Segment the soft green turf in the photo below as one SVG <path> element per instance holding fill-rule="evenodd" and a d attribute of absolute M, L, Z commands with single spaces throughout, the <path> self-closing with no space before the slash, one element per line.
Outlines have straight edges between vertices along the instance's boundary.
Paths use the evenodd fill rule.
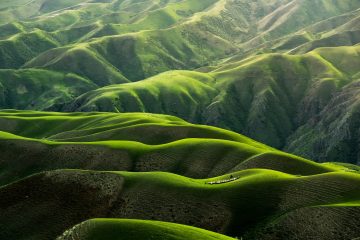
<path fill-rule="evenodd" d="M 67 231 L 60 237 L 56 239 L 61 240 L 65 240 L 72 239 L 77 237 L 86 240 L 140 240 L 151 239 L 174 240 L 233 240 L 233 238 L 201 229 L 177 224 L 153 221 L 135 220 L 113 219 L 94 219 L 82 223 Z"/>

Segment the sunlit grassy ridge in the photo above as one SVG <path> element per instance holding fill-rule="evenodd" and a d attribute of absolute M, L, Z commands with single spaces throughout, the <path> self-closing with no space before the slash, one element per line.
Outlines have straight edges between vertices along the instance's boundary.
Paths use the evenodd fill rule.
<path fill-rule="evenodd" d="M 216 232 L 243 239 L 265 240 L 282 239 L 297 240 L 322 239 L 326 240 L 353 239 L 359 236 L 360 203 L 358 166 L 341 163 L 316 163 L 272 148 L 282 148 L 314 160 L 359 163 L 359 49 L 359 1 L 351 0 L 257 0 L 253 1 L 213 0 L 2 0 L 0 7 L 0 108 L 28 109 L 30 111 L 0 110 L 0 214 L 0 239 L 54 239 L 60 235 L 64 239 L 166 239 L 171 240 L 232 239 Z M 83 111 L 79 113 L 36 112 L 31 110 Z M 267 146 L 237 133 L 242 133 L 272 146 Z M 185 122 L 215 125 L 224 129 Z"/>
<path fill-rule="evenodd" d="M 126 239 L 141 240 L 150 238 L 154 238 L 168 240 L 233 240 L 233 238 L 203 230 L 202 229 L 190 227 L 182 225 L 152 221 L 130 220 L 108 219 L 94 219 L 82 223 L 78 225 L 66 232 L 60 237 L 56 239 L 61 240 L 74 239 L 108 240 L 106 239 L 117 240 Z"/>
<path fill-rule="evenodd" d="M 54 99 L 52 92 L 60 92 L 59 88 L 52 90 L 55 86 L 45 79 L 41 85 L 49 84 L 49 93 L 40 96 L 40 100 L 34 99 L 39 96 L 37 92 L 26 90 L 33 88 L 31 82 L 22 87 L 24 94 L 18 96 L 20 86 L 12 89 L 8 98 L 3 100 L 3 107 L 10 107 L 75 111 L 143 112 L 149 112 L 175 115 L 192 122 L 209 124 L 237 131 L 277 148 L 281 148 L 293 144 L 287 140 L 293 133 L 325 108 L 336 93 L 358 79 L 359 53 L 359 46 L 351 47 L 321 48 L 302 55 L 276 54 L 265 54 L 238 61 L 235 57 L 225 63 L 209 69 L 203 69 L 204 73 L 187 71 L 175 71 L 167 72 L 139 82 L 107 86 L 102 88 L 98 88 L 88 80 L 79 80 L 79 90 L 75 90 L 69 82 L 61 83 L 62 87 L 61 92 L 66 96 Z M 331 155 L 331 149 L 326 153 L 308 155 L 305 151 L 300 152 L 306 156 L 324 161 L 328 158 L 338 161 L 349 161 L 356 163 L 356 158 L 345 155 L 340 159 L 337 154 Z M 47 78 L 46 72 L 37 70 L 17 71 L 21 74 L 18 81 L 23 84 L 27 72 L 33 72 L 32 78 L 42 75 L 43 78 Z M 4 81 L 3 86 L 4 95 L 9 81 Z M 17 100 L 11 100 L 11 96 L 21 97 L 21 101 Z M 104 74 L 98 70 L 100 81 Z M 79 71 L 83 71 L 81 67 L 74 67 Z M 73 62 L 71 57 L 67 62 Z M 315 151 L 324 151 L 319 148 Z M 76 75 L 70 75 L 77 79 Z"/>
<path fill-rule="evenodd" d="M 63 106 L 60 110 L 71 111 L 98 111 L 121 112 L 151 112 L 175 115 L 192 122 L 209 124 L 240 132 L 262 142 L 278 148 L 282 148 L 291 143 L 287 142 L 288 137 L 327 107 L 334 94 L 352 84 L 357 78 L 359 62 L 359 47 L 355 46 L 350 47 L 320 48 L 301 55 L 279 54 L 265 54 L 248 58 L 240 61 L 233 59 L 210 69 L 203 69 L 199 72 L 181 71 L 170 71 L 136 83 L 113 85 L 91 91 L 81 96 L 73 102 Z M 315 156 L 310 157 L 323 161 L 329 156 Z M 346 161 L 347 157 L 338 159 L 334 161 Z"/>
<path fill-rule="evenodd" d="M 1 188 L 0 195 L 1 222 L 7 222 L 0 236 L 13 238 L 44 239 L 54 238 L 78 223 L 91 218 L 116 218 L 156 220 L 190 225 L 234 236 L 256 239 L 263 239 L 257 235 L 262 234 L 261 230 L 274 223 L 286 226 L 275 220 L 284 215 L 292 213 L 307 207 L 317 207 L 319 212 L 326 212 L 328 208 L 340 204 L 345 212 L 341 211 L 337 212 L 337 217 L 346 216 L 346 210 L 349 206 L 353 211 L 354 218 L 343 218 L 341 224 L 357 224 L 359 211 L 359 185 L 360 177 L 357 173 L 337 172 L 301 177 L 270 170 L 251 169 L 209 179 L 197 180 L 167 173 L 91 172 L 81 171 L 60 171 L 41 173 Z M 358 233 L 357 228 L 337 229 L 336 224 L 330 214 L 321 220 L 330 227 L 325 229 L 317 227 L 312 229 L 308 234 L 327 236 L 333 240 L 335 235 L 340 238 L 350 239 Z M 21 212 L 22 216 L 31 216 L 32 221 L 38 221 L 37 225 L 29 228 L 26 218 L 22 221 L 18 221 L 16 215 Z M 233 177 L 237 180 L 219 184 L 208 184 L 211 182 L 229 179 Z M 307 227 L 299 223 L 293 225 L 289 224 L 289 229 Z M 295 235 L 289 235 L 289 239 L 296 239 Z M 87 235 L 87 229 L 83 228 L 83 233 Z M 304 216 L 303 221 L 311 220 Z M 121 230 L 114 229 L 113 234 Z M 275 236 L 268 232 L 267 236 Z M 9 208 L 9 203 L 15 207 Z M 15 232 L 14 229 L 23 229 Z M 147 229 L 146 224 L 143 229 Z"/>
<path fill-rule="evenodd" d="M 296 175 L 311 175 L 341 170 L 347 168 L 342 166 L 319 164 L 288 154 L 281 152 L 236 133 L 213 127 L 190 124 L 176 117 L 138 113 L 119 114 L 109 113 L 53 113 L 22 111 L 0 111 L 0 147 L 2 154 L 3 169 L 0 176 L 0 182 L 4 184 L 40 171 L 70 168 L 96 170 L 122 170 L 139 172 L 156 171 L 166 171 L 196 178 L 212 177 L 245 169 L 257 168 L 272 169 Z M 22 164 L 25 160 L 28 164 Z"/>
<path fill-rule="evenodd" d="M 359 4 L 355 1 L 318 1 L 314 7 L 312 1 L 273 1 L 237 2 L 224 0 L 220 1 L 185 1 L 115 1 L 76 3 L 69 9 L 69 2 L 55 4 L 46 0 L 31 19 L 8 23 L 1 26 L 0 57 L 3 68 L 35 68 L 42 68 L 64 73 L 73 73 L 100 88 L 80 96 L 84 91 L 74 90 L 64 82 L 62 90 L 68 97 L 61 97 L 54 101 L 52 93 L 39 98 L 47 103 L 34 106 L 36 110 L 79 111 L 150 112 L 175 115 L 195 123 L 211 124 L 239 132 L 278 148 L 282 148 L 291 143 L 287 142 L 288 137 L 313 116 L 321 111 L 334 93 L 356 78 L 358 53 L 357 47 L 334 49 L 325 54 L 328 49 L 318 52 L 317 47 L 356 45 L 359 41 L 358 27 Z M 4 104 L 0 107 L 28 109 L 33 101 L 24 97 L 24 104 Z M 199 67 L 204 74 L 193 72 L 173 72 L 156 75 L 172 69 L 195 69 Z M 59 10 L 53 13 L 43 9 Z M 253 54 L 275 52 L 257 56 Z M 289 54 L 277 56 L 278 52 Z M 293 89 L 290 83 L 297 83 Z M 317 161 L 324 157 L 316 156 Z M 154 75 L 150 81 L 146 78 Z M 305 108 L 304 114 L 299 110 Z M 88 89 L 87 84 L 82 89 Z"/>
<path fill-rule="evenodd" d="M 299 216 L 305 221 L 312 221 L 299 213 L 301 209 L 321 206 L 315 212 L 320 214 L 340 204 L 344 210 L 337 213 L 336 218 L 348 217 L 348 208 L 354 209 L 353 215 L 357 217 L 359 196 L 358 183 L 360 179 L 356 168 L 350 165 L 320 164 L 279 151 L 233 132 L 213 127 L 190 124 L 178 117 L 143 113 L 57 113 L 31 111 L 1 110 L 0 115 L 0 149 L 1 153 L 0 190 L 0 224 L 4 226 L 0 234 L 0 238 L 23 239 L 51 239 L 62 235 L 64 239 L 95 239 L 101 235 L 104 239 L 127 239 L 134 229 L 140 227 L 132 237 L 156 236 L 171 239 L 229 238 L 217 234 L 165 222 L 172 222 L 193 226 L 233 236 L 255 239 L 262 239 L 264 235 L 270 237 L 267 228 L 284 235 L 289 231 L 296 231 L 298 225 L 274 221 L 285 214 L 295 221 Z M 334 225 L 332 214 L 325 214 L 322 221 L 329 224 L 332 234 L 342 237 L 357 235 L 356 228 L 339 231 Z M 334 237 L 319 227 L 309 233 L 314 235 Z M 91 220 L 80 225 L 76 224 L 94 218 L 110 218 L 101 220 Z M 352 219 L 343 224 L 357 224 Z M 120 219 L 143 219 L 149 222 Z M 64 170 L 60 169 L 82 169 L 78 170 Z M 51 170 L 57 171 L 42 173 Z"/>

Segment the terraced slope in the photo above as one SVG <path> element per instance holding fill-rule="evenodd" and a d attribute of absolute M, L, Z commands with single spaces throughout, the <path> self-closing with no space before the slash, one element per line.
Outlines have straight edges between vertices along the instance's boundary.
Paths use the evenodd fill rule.
<path fill-rule="evenodd" d="M 91 172 L 81 171 L 59 171 L 42 173 L 6 186 L 0 189 L 0 221 L 3 228 L 0 234 L 1 238 L 22 239 L 52 239 L 78 223 L 91 218 L 118 218 L 156 220 L 185 224 L 244 238 L 263 239 L 256 235 L 269 224 L 276 223 L 283 227 L 287 224 L 298 229 L 305 227 L 299 222 L 294 226 L 287 222 L 273 221 L 286 214 L 295 214 L 306 207 L 319 206 L 317 210 L 322 216 L 322 223 L 330 228 L 313 227 L 306 236 L 323 236 L 319 239 L 351 239 L 359 235 L 358 228 L 345 228 L 358 224 L 359 178 L 358 173 L 335 172 L 305 177 L 299 177 L 271 170 L 254 169 L 237 172 L 212 179 L 197 180 L 166 173 Z M 332 208 L 340 204 L 345 211 L 338 211 L 335 219 L 328 212 L 328 206 Z M 236 180 L 219 184 L 210 184 L 210 182 L 229 179 L 234 176 Z M 289 234 L 288 239 L 302 239 L 293 234 Z M 347 215 L 351 208 L 354 218 L 346 218 Z M 305 223 L 312 220 L 301 214 Z M 270 232 L 266 232 L 270 239 L 276 237 Z M 32 222 L 37 222 L 36 226 L 28 224 Z M 342 226 L 341 231 L 336 225 Z M 19 215 L 24 217 L 19 221 Z"/>

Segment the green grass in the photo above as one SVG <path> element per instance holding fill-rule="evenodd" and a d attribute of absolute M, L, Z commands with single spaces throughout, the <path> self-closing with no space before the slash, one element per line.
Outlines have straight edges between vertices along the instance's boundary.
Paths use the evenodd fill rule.
<path fill-rule="evenodd" d="M 73 168 L 93 170 L 115 170 L 140 172 L 159 171 L 171 172 L 189 177 L 198 178 L 212 177 L 241 170 L 257 168 L 270 169 L 290 174 L 305 176 L 330 172 L 347 171 L 349 167 L 333 165 L 318 164 L 305 159 L 281 152 L 239 134 L 214 127 L 190 124 L 176 117 L 161 115 L 138 113 L 117 114 L 113 113 L 57 113 L 5 110 L 0 112 L 0 136 L 1 140 L 0 151 L 2 151 L 3 167 L 0 177 L 0 182 L 4 184 L 40 171 Z M 27 165 L 20 164 L 26 159 Z"/>
<path fill-rule="evenodd" d="M 357 154 L 359 150 L 358 146 L 356 143 L 358 127 L 358 117 L 359 112 L 358 108 L 359 100 L 358 96 L 359 90 L 358 86 L 359 82 L 358 80 L 346 86 L 340 91 L 335 96 L 329 103 L 321 113 L 319 117 L 320 120 L 315 122 L 309 121 L 292 136 L 287 147 L 287 150 L 308 157 L 316 156 L 321 161 L 325 161 L 330 160 L 336 162 L 359 164 L 359 158 Z M 323 142 L 321 154 L 319 154 L 317 149 L 313 146 L 319 146 L 319 142 Z"/>
<path fill-rule="evenodd" d="M 127 239 L 140 240 L 152 238 L 154 239 L 173 240 L 229 240 L 234 239 L 229 237 L 201 229 L 177 224 L 152 221 L 136 220 L 110 219 L 94 219 L 85 222 L 64 233 L 65 234 L 57 239 L 62 240 L 71 239 L 75 236 L 81 236 L 81 239 L 88 240 L 116 240 Z"/>
<path fill-rule="evenodd" d="M 83 78 L 71 73 L 67 74 L 45 70 L 29 69 L 24 70 L 0 70 L 0 108 L 36 109 L 41 110 L 60 104 L 71 101 L 76 97 L 90 90 L 97 88 L 95 84 Z"/>
<path fill-rule="evenodd" d="M 45 33 L 40 30 L 37 30 L 32 32 L 26 33 L 21 32 L 5 40 L 0 40 L 0 52 L 1 50 L 0 66 L 2 69 L 15 68 L 19 68 L 28 61 L 37 56 L 41 53 L 45 51 L 59 46 L 60 44 L 54 39 L 46 33 Z"/>
<path fill-rule="evenodd" d="M 63 168 L 78 168 L 100 170 L 157 171 L 168 171 L 199 178 L 207 176 L 213 176 L 231 171 L 243 161 L 261 153 L 272 152 L 279 154 L 276 150 L 235 133 L 213 127 L 190 124 L 178 118 L 169 116 L 139 113 L 120 114 L 108 113 L 54 113 L 23 111 L 0 111 L 1 149 L 4 162 L 4 169 L 1 176 L 1 182 L 8 182 L 39 171 Z M 24 158 L 28 159 L 28 164 L 19 167 Z M 320 172 L 336 170 L 325 167 Z M 289 159 L 296 159 L 289 155 Z"/>
<path fill-rule="evenodd" d="M 60 110 L 73 111 L 143 112 L 148 112 L 174 115 L 195 123 L 204 123 L 236 131 L 277 148 L 283 148 L 287 143 L 287 138 L 296 130 L 312 117 L 323 109 L 333 96 L 333 94 L 352 82 L 352 75 L 357 72 L 358 60 L 358 47 L 352 47 L 330 48 L 318 49 L 302 55 L 274 54 L 264 54 L 239 61 L 235 58 L 212 69 L 206 73 L 200 73 L 185 71 L 172 71 L 160 74 L 140 82 L 108 86 L 86 93 Z"/>
<path fill-rule="evenodd" d="M 348 163 L 359 163 L 359 85 L 359 2 L 338 0 L 304 1 L 141 0 L 56 0 L 2 0 L 0 7 L 0 108 L 28 109 L 28 111 L 0 110 L 0 239 L 54 239 L 62 234 L 62 239 L 166 239 L 170 240 L 233 239 L 224 235 L 247 239 L 262 240 L 285 239 L 353 239 L 359 236 L 360 202 L 360 182 L 359 167 Z M 322 162 L 335 161 L 321 164 L 277 150 L 273 146 Z M 73 113 L 39 112 L 33 110 L 68 111 Z"/>
<path fill-rule="evenodd" d="M 357 211 L 353 214 L 358 215 L 359 187 L 360 175 L 355 173 L 341 172 L 336 172 L 300 177 L 271 170 L 257 169 L 251 169 L 213 178 L 196 180 L 168 173 L 153 172 L 149 173 L 114 172 L 97 172 L 73 170 L 65 170 L 38 174 L 0 188 L 0 207 L 2 214 L 7 218 L 1 218 L 0 223 L 7 222 L 0 236 L 9 236 L 13 238 L 20 238 L 25 236 L 29 239 L 47 239 L 61 235 L 64 231 L 81 222 L 94 218 L 118 218 L 152 220 L 178 223 L 202 228 L 232 236 L 248 238 L 253 234 L 257 234 L 283 216 L 305 208 L 314 207 L 342 205 L 343 208 L 352 208 Z M 18 214 L 29 217 L 38 224 L 29 228 L 27 220 L 17 221 Z M 353 235 L 357 232 L 356 228 L 339 231 L 335 228 L 329 228 L 339 234 Z M 238 179 L 227 183 L 210 185 L 209 182 L 227 179 L 234 177 Z M 357 217 L 344 219 L 342 224 L 357 222 Z M 324 224 L 330 223 L 334 219 L 324 217 Z M 324 229 L 314 228 L 312 234 L 319 234 L 315 231 Z M 296 226 L 300 228 L 304 227 L 299 221 Z M 99 234 L 97 227 L 92 234 Z M 304 216 L 303 221 L 311 220 Z M 33 201 L 28 201 L 25 196 L 29 197 Z M 24 229 L 21 231 L 14 231 L 14 229 Z M 145 224 L 142 230 L 148 229 Z M 92 231 L 91 225 L 89 231 L 90 235 Z M 9 209 L 10 204 L 15 207 Z M 338 216 L 345 216 L 340 212 Z M 105 224 L 104 228 L 110 226 Z"/>

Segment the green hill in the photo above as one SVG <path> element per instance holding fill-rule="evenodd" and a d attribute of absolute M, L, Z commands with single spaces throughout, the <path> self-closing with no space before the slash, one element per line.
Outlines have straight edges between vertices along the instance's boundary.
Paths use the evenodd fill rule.
<path fill-rule="evenodd" d="M 174 240 L 233 240 L 233 238 L 228 237 L 200 229 L 176 224 L 167 223 L 152 221 L 128 220 L 109 219 L 94 219 L 82 223 L 67 231 L 60 237 L 56 239 L 61 240 L 76 239 L 91 240 L 123 240 L 129 239 L 140 240 L 151 238 L 155 239 Z"/>
<path fill-rule="evenodd" d="M 337 225 L 333 225 L 334 217 L 331 210 L 338 205 L 343 207 L 344 211 L 338 212 L 335 219 L 344 219 L 352 208 L 357 215 L 359 196 L 357 187 L 360 180 L 356 168 L 349 165 L 319 164 L 278 151 L 238 134 L 213 127 L 190 124 L 176 117 L 142 113 L 57 113 L 7 110 L 0 112 L 0 150 L 2 154 L 0 181 L 0 225 L 3 226 L 0 237 L 6 239 L 53 239 L 65 232 L 62 238 L 95 239 L 98 235 L 125 238 L 136 224 L 141 230 L 136 232 L 140 237 L 152 235 L 180 239 L 192 237 L 192 231 L 178 232 L 186 226 L 172 227 L 170 233 L 164 229 L 170 223 L 146 222 L 130 222 L 126 220 L 111 220 L 112 218 L 153 220 L 183 224 L 234 236 L 255 239 L 271 238 L 278 234 L 289 234 L 303 228 L 312 218 L 304 218 L 301 209 L 322 206 L 313 214 L 322 214 L 322 221 L 332 226 L 330 235 L 321 226 L 306 231 L 313 236 L 329 236 L 328 239 L 346 238 L 357 234 L 357 228 L 340 231 Z M 226 238 L 206 231 L 193 229 L 196 238 L 210 236 Z M 101 222 L 77 224 L 92 218 L 107 218 Z M 278 221 L 285 214 L 291 219 L 290 223 Z M 341 224 L 357 224 L 351 217 Z M 294 223 L 300 216 L 305 224 L 299 226 Z M 86 169 L 97 171 L 65 170 L 60 169 Z M 164 171 L 180 174 L 187 177 L 171 174 Z M 37 222 L 35 228 L 30 222 Z M 113 172 L 118 170 L 132 172 Z M 22 216 L 21 222 L 17 216 Z M 42 171 L 57 170 L 52 172 Z"/>
<path fill-rule="evenodd" d="M 201 1 L 186 0 L 182 1 L 62 1 L 58 3 L 33 1 L 28 7 L 8 2 L 1 8 L 0 13 L 9 14 L 13 11 L 22 13 L 22 9 L 29 8 L 25 15 L 20 14 L 17 21 L 9 20 L 0 26 L 0 68 L 27 68 L 31 72 L 35 68 L 47 69 L 54 72 L 75 74 L 89 83 L 80 91 L 65 84 L 66 97 L 55 98 L 53 93 L 47 94 L 37 91 L 29 97 L 21 94 L 21 99 L 12 100 L 0 105 L 4 108 L 69 111 L 148 112 L 174 115 L 194 123 L 209 124 L 238 132 L 277 148 L 290 150 L 319 161 L 325 161 L 329 158 L 339 161 L 358 162 L 353 156 L 347 156 L 338 160 L 336 154 L 325 153 L 325 148 L 310 146 L 320 152 L 316 154 L 292 149 L 293 141 L 300 141 L 295 137 L 302 134 L 300 129 L 321 112 L 336 93 L 358 78 L 359 1 L 319 1 L 314 5 L 313 1 L 244 1 L 213 0 Z M 34 104 L 36 96 L 47 104 Z M 165 71 L 173 69 L 194 70 L 190 71 Z M 7 76 L 1 76 L 3 80 L 8 85 Z M 344 145 L 339 151 L 347 151 Z"/>
<path fill-rule="evenodd" d="M 25 17 L 20 17 L 17 23 L 11 22 L 1 26 L 6 43 L 0 50 L 5 53 L 3 62 L 0 66 L 17 68 L 27 62 L 26 67 L 36 67 L 76 73 L 95 81 L 99 81 L 99 68 L 110 69 L 102 74 L 123 74 L 122 80 L 140 80 L 171 69 L 192 69 L 212 63 L 232 54 L 250 49 L 260 49 L 258 45 L 279 38 L 287 37 L 318 22 L 340 15 L 350 15 L 353 10 L 360 7 L 357 1 L 321 1 L 314 7 L 312 1 L 294 1 L 284 0 L 267 3 L 257 1 L 253 3 L 222 0 L 208 0 L 199 2 L 194 0 L 178 1 L 144 1 L 140 3 L 136 1 L 88 1 L 82 0 L 71 2 L 62 0 L 58 4 L 48 1 L 41 4 L 34 0 L 28 8 L 34 7 L 32 11 L 27 12 Z M 357 24 L 347 17 L 348 22 L 347 27 L 338 28 L 343 33 L 344 28 L 351 29 Z M 350 37 L 346 44 L 355 43 L 357 40 Z M 9 14 L 9 9 L 4 7 L 0 13 Z M 86 48 L 87 52 L 79 51 L 78 44 Z M 14 11 L 21 12 L 22 7 L 17 6 Z M 316 30 L 317 34 L 326 27 Z M 320 9 L 315 14 L 313 9 Z M 37 42 L 26 40 L 30 38 Z M 38 48 L 39 41 L 42 47 Z M 12 48 L 6 47 L 11 44 Z"/>
<path fill-rule="evenodd" d="M 261 233 L 261 229 L 274 223 L 281 224 L 277 219 L 284 215 L 293 213 L 306 207 L 319 206 L 317 210 L 322 214 L 322 223 L 332 227 L 330 228 L 313 227 L 310 232 L 314 236 L 331 236 L 326 239 L 351 239 L 358 236 L 358 228 L 345 228 L 350 224 L 358 224 L 359 178 L 358 173 L 337 172 L 301 177 L 270 170 L 253 169 L 237 172 L 232 174 L 210 179 L 197 180 L 166 173 L 91 172 L 68 170 L 42 173 L 8 185 L 0 189 L 0 222 L 3 227 L 0 236 L 5 239 L 52 239 L 73 226 L 90 218 L 118 218 L 154 220 L 173 222 L 198 227 L 234 236 L 249 238 Z M 331 214 L 327 214 L 328 206 L 340 205 L 345 211 L 336 213 L 343 220 L 337 223 L 341 228 L 331 225 L 334 220 Z M 345 218 L 349 206 L 355 217 Z M 310 221 L 311 215 L 300 215 L 304 217 L 303 222 Z M 296 222 L 295 226 L 299 229 L 303 227 L 302 223 Z M 289 239 L 299 239 L 294 235 L 289 235 Z M 225 183 L 211 184 L 221 180 Z M 237 180 L 228 180 L 233 176 Z M 37 222 L 35 226 L 28 223 Z M 22 215 L 22 221 L 17 217 Z M 271 232 L 266 232 L 270 238 Z M 250 239 L 263 239 L 255 237 Z"/>
<path fill-rule="evenodd" d="M 310 175 L 335 171 L 346 167 L 324 164 L 320 165 L 289 154 L 283 153 L 238 134 L 213 127 L 189 124 L 179 118 L 166 116 L 135 113 L 122 114 L 106 113 L 74 113 L 70 114 L 18 111 L 0 111 L 0 150 L 2 154 L 3 171 L 0 176 L 0 183 L 4 184 L 35 173 L 47 170 L 66 169 L 110 170 L 142 172 L 155 171 L 162 171 L 171 172 L 190 177 L 197 178 L 212 177 L 232 172 L 254 168 L 272 169 L 296 175 Z"/>
<path fill-rule="evenodd" d="M 0 108 L 7 108 L 30 109 L 42 110 L 57 105 L 63 104 L 72 100 L 84 93 L 99 87 L 88 80 L 71 73 L 62 73 L 45 70 L 30 69 L 22 70 L 10 70 L 0 70 Z"/>
<path fill-rule="evenodd" d="M 192 122 L 209 124 L 236 131 L 277 148 L 282 148 L 291 143 L 288 139 L 295 131 L 299 129 L 325 108 L 336 92 L 345 89 L 357 79 L 359 60 L 359 49 L 356 45 L 351 47 L 321 48 L 302 55 L 276 54 L 265 54 L 239 61 L 234 59 L 202 73 L 183 71 L 172 71 L 135 83 L 108 86 L 91 91 L 81 96 L 74 101 L 59 108 L 53 108 L 53 110 L 78 111 L 140 112 L 149 112 L 175 115 Z M 312 159 L 323 160 L 320 153 L 311 155 Z"/>
<path fill-rule="evenodd" d="M 211 239 L 236 240 L 356 240 L 360 235 L 360 167 L 354 164 L 360 164 L 359 130 L 360 30 L 360 0 L 82 0 L 1 0 L 0 8 L 0 239 L 27 240 L 96 240 L 105 239 L 138 240 L 192 240 Z"/>
<path fill-rule="evenodd" d="M 323 161 L 327 160 L 334 161 L 341 161 L 355 164 L 359 163 L 359 147 L 357 144 L 359 124 L 359 81 L 354 81 L 354 83 L 350 84 L 336 94 L 334 98 L 330 101 L 317 119 L 313 118 L 305 125 L 298 130 L 295 133 L 290 140 L 287 149 L 292 152 L 305 156 L 310 157 L 316 156 Z M 319 153 L 321 153 L 320 158 Z"/>

